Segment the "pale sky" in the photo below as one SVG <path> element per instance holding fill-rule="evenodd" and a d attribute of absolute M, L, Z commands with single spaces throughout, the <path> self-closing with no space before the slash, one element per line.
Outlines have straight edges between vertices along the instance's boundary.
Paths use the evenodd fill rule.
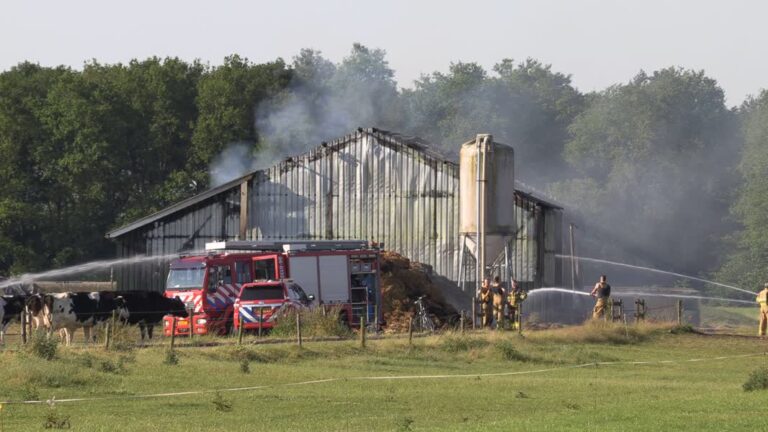
<path fill-rule="evenodd" d="M 337 63 L 350 51 L 353 42 L 385 50 L 400 87 L 409 87 L 421 74 L 446 70 L 452 61 L 475 61 L 489 69 L 502 58 L 521 60 L 531 57 L 552 65 L 555 71 L 571 74 L 574 84 L 582 91 L 598 90 L 630 79 L 640 70 L 651 71 L 672 65 L 704 70 L 724 88 L 729 106 L 740 104 L 746 96 L 768 87 L 768 28 L 764 23 L 768 12 L 767 2 L 738 0 L 722 1 L 597 1 L 511 1 L 356 0 L 258 1 L 136 0 L 115 2 L 75 0 L 39 1 L 0 0 L 0 70 L 6 70 L 25 59 L 47 66 L 65 64 L 79 69 L 85 60 L 95 59 L 103 63 L 126 62 L 134 58 L 177 56 L 186 60 L 198 59 L 218 65 L 227 54 L 237 53 L 259 63 L 281 57 L 288 61 L 303 48 L 315 48 Z"/>

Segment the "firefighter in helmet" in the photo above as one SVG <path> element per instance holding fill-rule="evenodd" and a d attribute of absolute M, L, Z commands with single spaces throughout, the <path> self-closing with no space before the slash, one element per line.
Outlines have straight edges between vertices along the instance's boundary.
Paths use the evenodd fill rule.
<path fill-rule="evenodd" d="M 768 283 L 764 283 L 764 287 L 758 294 L 756 300 L 760 306 L 760 311 L 759 322 L 758 335 L 762 337 L 766 335 L 766 328 L 768 324 Z"/>
<path fill-rule="evenodd" d="M 607 279 L 606 275 L 601 275 L 598 283 L 596 283 L 590 295 L 597 298 L 593 311 L 592 319 L 599 319 L 604 317 L 605 311 L 610 298 L 611 286 L 607 283 Z"/>
<path fill-rule="evenodd" d="M 493 298 L 493 306 L 494 318 L 496 322 L 496 329 L 504 329 L 504 310 L 506 293 L 499 276 L 495 276 L 492 284 L 491 285 L 491 291 Z"/>
<path fill-rule="evenodd" d="M 490 283 L 489 279 L 485 278 L 482 283 L 481 287 L 480 296 L 481 315 L 482 319 L 482 327 L 489 327 L 492 319 L 492 305 L 491 307 L 492 295 L 490 289 Z"/>
<path fill-rule="evenodd" d="M 517 329 L 519 324 L 518 319 L 519 317 L 520 307 L 523 301 L 527 298 L 527 294 L 522 290 L 515 279 L 511 279 L 510 286 L 507 302 L 508 302 L 509 318 L 512 329 Z"/>

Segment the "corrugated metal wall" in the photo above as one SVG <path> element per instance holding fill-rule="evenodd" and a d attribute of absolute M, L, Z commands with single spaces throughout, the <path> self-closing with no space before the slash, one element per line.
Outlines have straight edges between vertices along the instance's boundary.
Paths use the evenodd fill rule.
<path fill-rule="evenodd" d="M 413 260 L 431 265 L 436 272 L 452 280 L 458 280 L 459 209 L 458 182 L 458 166 L 432 153 L 416 140 L 409 140 L 393 134 L 362 130 L 256 173 L 248 181 L 248 208 L 247 239 L 362 239 L 384 243 L 385 249 L 395 251 Z M 202 249 L 207 241 L 238 238 L 240 215 L 240 186 L 236 185 L 194 205 L 118 237 L 118 256 L 130 256 L 143 253 L 157 255 Z M 559 210 L 542 206 L 527 196 L 517 195 L 518 219 L 521 226 L 515 245 L 513 274 L 527 277 L 538 286 L 562 272 L 556 271 L 554 255 L 560 251 Z M 120 289 L 145 289 L 162 290 L 167 263 L 160 261 L 155 264 L 120 272 L 118 282 Z"/>
<path fill-rule="evenodd" d="M 249 239 L 256 239 L 363 239 L 383 243 L 386 249 L 394 250 L 414 260 L 430 264 L 440 274 L 455 280 L 456 263 L 452 252 L 457 249 L 458 177 L 457 166 L 425 155 L 418 150 L 398 143 L 386 136 L 358 132 L 350 139 L 330 144 L 271 168 L 253 179 L 249 201 Z"/>
<path fill-rule="evenodd" d="M 224 191 L 220 194 L 177 213 L 121 236 L 118 240 L 118 257 L 128 257 L 138 255 L 149 255 L 162 256 L 183 251 L 204 250 L 205 243 L 222 239 L 236 239 L 239 228 L 239 188 Z M 155 262 L 133 265 L 128 268 L 115 270 L 118 289 L 124 290 L 131 289 L 163 291 L 170 259 L 159 259 Z"/>

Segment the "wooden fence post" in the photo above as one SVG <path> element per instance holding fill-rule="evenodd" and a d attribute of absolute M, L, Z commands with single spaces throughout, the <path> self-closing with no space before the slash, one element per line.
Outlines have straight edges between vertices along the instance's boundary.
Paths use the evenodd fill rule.
<path fill-rule="evenodd" d="M 190 341 L 191 341 L 194 335 L 195 326 L 194 325 L 194 308 L 189 309 L 189 322 L 188 320 L 189 333 Z"/>
<path fill-rule="evenodd" d="M 114 332 L 117 327 L 117 310 L 113 310 L 112 313 L 112 318 L 111 322 L 112 326 L 112 331 L 114 334 Z"/>
<path fill-rule="evenodd" d="M 27 326 L 27 333 L 28 337 L 31 337 L 33 333 L 33 317 L 31 312 L 27 306 L 25 306 L 25 311 L 27 315 L 27 320 L 26 318 Z"/>
<path fill-rule="evenodd" d="M 682 325 L 683 323 L 683 302 L 682 300 L 678 300 L 677 305 L 677 317 L 678 325 Z"/>
<path fill-rule="evenodd" d="M 26 315 L 26 310 L 25 310 L 20 313 L 21 330 L 21 335 L 22 343 L 25 344 L 27 343 L 27 336 Z"/>
<path fill-rule="evenodd" d="M 464 334 L 465 320 L 465 312 L 463 309 L 460 314 L 460 334 L 462 335 Z"/>
<path fill-rule="evenodd" d="M 635 302 L 636 310 L 635 314 L 636 322 L 637 323 L 638 323 L 645 320 L 645 314 L 646 312 L 645 303 L 644 299 L 637 298 Z"/>
<path fill-rule="evenodd" d="M 409 324 L 408 335 L 409 345 L 412 345 L 413 333 L 413 316 L 409 317 Z"/>
<path fill-rule="evenodd" d="M 475 330 L 476 328 L 477 315 L 476 312 L 476 300 L 473 296 L 472 303 L 471 311 L 472 315 L 472 329 Z"/>
<path fill-rule="evenodd" d="M 262 336 L 262 330 L 264 321 L 263 320 L 263 312 L 264 308 L 260 306 L 259 311 L 259 318 L 258 337 L 261 338 Z"/>
<path fill-rule="evenodd" d="M 105 328 L 105 349 L 109 350 L 111 335 L 111 323 L 107 321 Z"/>
<path fill-rule="evenodd" d="M 301 316 L 300 312 L 297 312 L 296 316 L 297 334 L 297 340 L 299 348 L 303 347 L 302 346 L 302 339 L 301 320 Z"/>
<path fill-rule="evenodd" d="M 366 341 L 365 314 L 360 315 L 360 339 L 361 347 L 364 348 L 366 347 Z"/>
<path fill-rule="evenodd" d="M 240 345 L 242 344 L 243 335 L 244 331 L 243 326 L 243 319 L 242 315 L 238 315 L 238 337 L 237 344 Z"/>
<path fill-rule="evenodd" d="M 177 320 L 175 316 L 172 316 L 171 321 L 172 321 L 171 328 L 171 333 L 170 346 L 171 350 L 173 350 L 175 345 L 175 341 L 176 329 Z"/>

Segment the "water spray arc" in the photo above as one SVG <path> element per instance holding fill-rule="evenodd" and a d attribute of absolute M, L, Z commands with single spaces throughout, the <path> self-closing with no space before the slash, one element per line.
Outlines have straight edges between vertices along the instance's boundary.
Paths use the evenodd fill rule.
<path fill-rule="evenodd" d="M 646 271 L 661 274 L 670 275 L 697 281 L 734 290 L 752 295 L 756 294 L 751 291 L 734 286 L 692 276 L 674 272 L 667 271 L 646 267 L 633 265 L 606 260 L 586 257 L 575 257 L 576 260 L 603 264 Z M 556 254 L 556 258 L 563 259 L 570 259 L 569 255 Z"/>
<path fill-rule="evenodd" d="M 180 257 L 178 253 L 154 256 L 136 256 L 127 258 L 108 260 L 94 261 L 78 265 L 36 273 L 30 273 L 11 278 L 0 283 L 0 288 L 4 288 L 10 286 L 22 283 L 29 283 L 37 280 L 68 276 L 118 266 L 143 263 L 146 262 L 168 260 Z"/>
<path fill-rule="evenodd" d="M 643 292 L 631 291 L 617 291 L 613 294 L 616 296 L 632 296 L 657 297 L 702 300 L 711 300 L 720 301 L 743 304 L 754 305 L 755 303 L 751 301 L 718 297 L 688 295 L 676 294 L 664 294 Z M 550 287 L 531 290 L 528 295 L 531 296 L 538 294 L 542 294 L 550 292 L 556 292 L 590 297 L 590 293 L 579 291 L 573 291 L 569 289 Z"/>

